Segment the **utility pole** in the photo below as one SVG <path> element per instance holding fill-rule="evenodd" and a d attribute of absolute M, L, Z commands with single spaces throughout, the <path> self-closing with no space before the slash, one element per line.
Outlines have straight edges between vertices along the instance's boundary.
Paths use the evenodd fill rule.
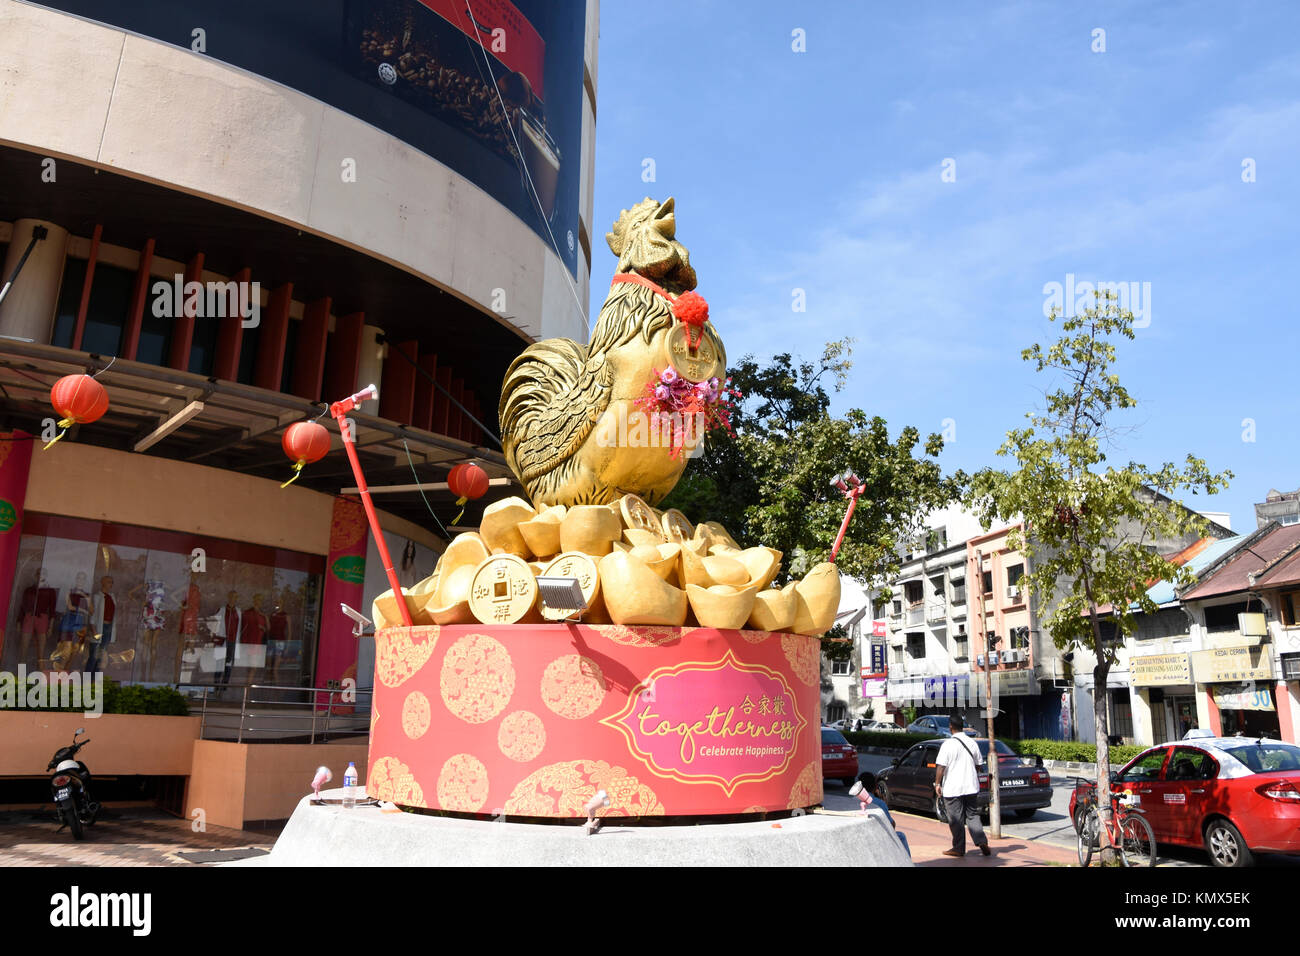
<path fill-rule="evenodd" d="M 993 696 L 992 691 L 992 645 L 988 638 L 983 586 L 983 554 L 978 548 L 975 553 L 975 573 L 973 582 L 977 588 L 979 606 L 978 617 L 985 649 L 984 662 L 986 727 L 989 744 L 989 784 L 991 793 L 990 812 L 990 837 L 1001 839 L 1000 824 L 1000 785 L 999 762 L 995 745 Z"/>

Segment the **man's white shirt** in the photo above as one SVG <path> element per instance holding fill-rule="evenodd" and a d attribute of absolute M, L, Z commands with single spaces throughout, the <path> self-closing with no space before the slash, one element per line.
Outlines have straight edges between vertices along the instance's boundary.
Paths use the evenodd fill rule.
<path fill-rule="evenodd" d="M 979 785 L 977 765 L 980 761 L 977 745 L 964 734 L 958 734 L 946 739 L 941 746 L 936 761 L 940 765 L 947 768 L 941 787 L 942 796 L 946 798 L 979 793 Z"/>

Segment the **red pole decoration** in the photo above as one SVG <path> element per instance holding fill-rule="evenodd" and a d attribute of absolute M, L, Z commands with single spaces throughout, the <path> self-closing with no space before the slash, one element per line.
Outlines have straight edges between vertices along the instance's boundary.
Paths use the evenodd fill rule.
<path fill-rule="evenodd" d="M 831 563 L 835 562 L 858 500 L 864 489 L 859 477 L 851 471 L 846 471 L 843 475 L 837 476 L 832 482 L 832 486 L 838 489 L 849 501 L 848 507 L 835 541 L 829 559 Z"/>
<path fill-rule="evenodd" d="M 57 412 L 62 416 L 57 426 L 63 430 L 43 447 L 47 449 L 65 435 L 68 428 L 75 424 L 95 422 L 105 414 L 109 406 L 108 395 L 103 386 L 91 376 L 84 374 L 77 374 L 61 377 L 51 389 L 51 402 Z"/>
<path fill-rule="evenodd" d="M 321 459 L 330 450 L 330 438 L 327 429 L 315 421 L 305 421 L 291 424 L 286 430 L 282 438 L 282 447 L 286 455 L 295 462 L 292 477 L 280 486 L 282 489 L 297 480 L 306 464 L 311 464 Z"/>
<path fill-rule="evenodd" d="M 450 470 L 447 480 L 449 489 L 457 496 L 456 505 L 462 509 L 450 524 L 455 526 L 464 515 L 464 507 L 468 500 L 481 498 L 489 488 L 489 480 L 485 471 L 477 463 L 470 462 L 456 465 Z"/>
<path fill-rule="evenodd" d="M 374 508 L 355 448 L 351 425 L 346 418 L 347 414 L 355 409 L 362 401 L 378 398 L 377 388 L 372 384 L 362 391 L 330 405 L 330 413 L 339 424 L 345 450 L 355 477 L 365 512 L 391 588 L 395 597 L 400 597 L 403 593 Z M 397 600 L 404 626 L 411 627 L 413 623 L 405 600 Z"/>

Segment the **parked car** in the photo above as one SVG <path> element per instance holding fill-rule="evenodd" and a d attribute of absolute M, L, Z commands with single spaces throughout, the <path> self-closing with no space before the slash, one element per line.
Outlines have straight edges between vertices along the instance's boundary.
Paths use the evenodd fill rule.
<path fill-rule="evenodd" d="M 906 731 L 910 733 L 946 737 L 951 736 L 949 729 L 949 718 L 945 715 L 926 715 L 918 718 L 906 727 Z M 963 732 L 970 736 L 974 736 L 978 732 L 972 728 L 965 728 Z"/>
<path fill-rule="evenodd" d="M 941 820 L 946 820 L 943 804 L 934 790 L 936 762 L 942 738 L 916 744 L 877 776 L 877 793 L 891 806 L 927 810 Z M 1027 758 L 1018 757 L 1004 742 L 997 741 L 994 748 L 998 758 L 1000 805 L 1002 810 L 1015 812 L 1018 817 L 1027 818 L 1051 803 L 1051 783 L 1049 773 Z M 981 816 L 987 817 L 991 796 L 988 772 L 981 772 L 979 802 Z M 988 759 L 989 741 L 980 737 L 975 741 L 986 764 Z"/>
<path fill-rule="evenodd" d="M 838 730 L 828 727 L 821 727 L 823 777 L 829 779 L 838 779 L 846 786 L 851 786 L 857 779 L 859 772 L 858 752 Z"/>
<path fill-rule="evenodd" d="M 872 719 L 860 719 L 853 730 L 872 732 L 901 732 L 904 730 L 896 724 Z"/>
<path fill-rule="evenodd" d="M 855 729 L 852 726 L 853 721 L 849 719 L 841 719 L 825 725 L 835 730 L 842 732 L 846 730 Z"/>
<path fill-rule="evenodd" d="M 1199 737 L 1166 743 L 1144 751 L 1111 776 L 1111 789 L 1132 791 L 1158 842 L 1204 848 L 1213 866 L 1236 867 L 1252 865 L 1254 852 L 1300 853 L 1300 746 L 1276 740 L 1250 737 Z M 1079 779 L 1070 799 L 1070 812 L 1077 832 L 1087 803 L 1093 799 L 1095 784 Z"/>

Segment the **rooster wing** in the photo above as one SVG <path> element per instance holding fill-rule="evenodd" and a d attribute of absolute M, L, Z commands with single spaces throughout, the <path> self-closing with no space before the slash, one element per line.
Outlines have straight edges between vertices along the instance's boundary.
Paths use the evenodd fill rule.
<path fill-rule="evenodd" d="M 603 351 L 589 356 L 587 347 L 569 339 L 549 339 L 529 346 L 510 366 L 504 380 L 499 411 L 506 460 L 534 499 L 542 499 L 537 486 L 563 482 L 559 475 L 548 481 L 542 479 L 566 465 L 576 466 L 576 456 L 610 402 L 613 375 Z"/>

